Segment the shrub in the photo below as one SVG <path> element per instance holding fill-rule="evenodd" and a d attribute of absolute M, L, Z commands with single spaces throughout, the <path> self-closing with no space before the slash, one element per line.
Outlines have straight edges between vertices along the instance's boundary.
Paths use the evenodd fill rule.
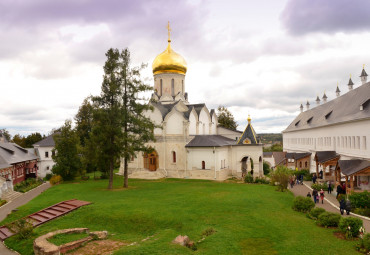
<path fill-rule="evenodd" d="M 351 237 L 356 237 L 359 235 L 359 231 L 362 226 L 363 226 L 363 222 L 361 219 L 353 217 L 342 217 L 339 223 L 339 228 L 342 233 L 346 233 L 346 237 L 348 237 L 348 239 L 351 239 Z M 347 236 L 347 232 L 349 232 L 348 234 Z"/>
<path fill-rule="evenodd" d="M 325 192 L 326 191 L 328 190 L 328 186 L 327 183 L 322 183 L 324 184 L 315 183 L 317 184 L 312 184 L 311 187 L 313 189 L 317 189 L 315 190 L 320 191 L 322 188 Z"/>
<path fill-rule="evenodd" d="M 61 183 L 63 180 L 61 176 L 59 175 L 55 175 L 51 177 L 50 182 L 51 185 L 55 185 Z"/>
<path fill-rule="evenodd" d="M 15 186 L 14 184 L 14 189 L 15 191 L 24 193 L 42 184 L 43 183 L 42 180 L 41 180 L 34 178 L 28 178 L 26 180 L 16 184 Z"/>
<path fill-rule="evenodd" d="M 292 170 L 291 170 L 284 166 L 278 166 L 275 171 L 271 173 L 271 182 L 274 183 L 278 183 L 277 188 L 278 191 L 282 191 L 282 192 L 288 188 L 289 180 L 292 174 Z"/>
<path fill-rule="evenodd" d="M 342 199 L 346 200 L 346 195 L 344 194 L 339 194 L 337 198 L 337 199 L 339 203 Z"/>
<path fill-rule="evenodd" d="M 311 198 L 308 197 L 298 196 L 294 199 L 292 209 L 296 211 L 303 212 L 309 212 L 315 205 Z"/>
<path fill-rule="evenodd" d="M 326 212 L 326 210 L 322 208 L 316 207 L 318 208 L 314 208 L 309 212 L 308 217 L 312 219 L 317 220 L 318 218 L 322 213 Z"/>
<path fill-rule="evenodd" d="M 264 175 L 268 175 L 270 171 L 271 171 L 270 166 L 266 161 L 263 161 L 263 169 Z"/>
<path fill-rule="evenodd" d="M 341 218 L 341 217 L 339 214 L 327 212 L 325 212 L 320 215 L 319 215 L 317 223 L 321 226 L 326 227 L 338 227 L 339 222 Z"/>
<path fill-rule="evenodd" d="M 363 240 L 363 243 L 364 247 L 368 253 L 370 250 L 370 233 L 366 233 L 368 234 L 365 234 L 362 240 Z"/>
<path fill-rule="evenodd" d="M 31 222 L 28 220 L 22 218 L 12 223 L 10 223 L 6 225 L 10 231 L 16 234 L 18 234 L 18 239 L 22 240 L 24 239 L 28 239 L 29 237 L 33 232 L 33 227 L 34 229 L 32 222 Z"/>
<path fill-rule="evenodd" d="M 304 180 L 308 181 L 312 180 L 312 178 L 308 169 L 300 169 L 302 170 L 294 171 L 294 175 L 297 176 L 303 175 L 304 179 Z"/>
<path fill-rule="evenodd" d="M 253 183 L 254 181 L 253 177 L 249 172 L 244 178 L 244 182 L 247 183 Z"/>
<path fill-rule="evenodd" d="M 53 175 L 54 174 L 49 173 L 47 174 L 46 175 L 44 179 L 47 181 L 49 181 Z"/>
<path fill-rule="evenodd" d="M 354 213 L 368 217 L 370 217 L 370 208 L 356 208 L 353 210 L 353 214 Z"/>
<path fill-rule="evenodd" d="M 254 183 L 267 184 L 271 183 L 266 179 L 264 178 L 259 178 L 257 177 L 254 181 Z"/>
<path fill-rule="evenodd" d="M 369 207 L 370 203 L 370 192 L 366 191 L 358 193 L 354 193 L 349 196 L 349 200 L 351 201 L 351 206 L 355 208 L 365 208 Z"/>

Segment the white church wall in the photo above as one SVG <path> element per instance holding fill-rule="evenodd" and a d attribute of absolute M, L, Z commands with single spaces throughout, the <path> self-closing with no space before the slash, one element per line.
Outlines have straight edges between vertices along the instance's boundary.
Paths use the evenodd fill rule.
<path fill-rule="evenodd" d="M 261 157 L 263 163 L 263 149 L 262 151 L 263 146 L 259 144 L 260 145 L 252 145 L 234 146 L 232 147 L 231 160 L 231 168 L 233 171 L 233 175 L 239 176 L 240 177 L 242 173 L 242 169 L 241 171 L 242 164 L 241 160 L 245 157 L 247 157 L 252 158 L 254 166 L 254 170 L 253 172 L 254 176 L 262 176 L 263 174 L 263 170 L 261 174 L 260 172 L 259 159 Z M 249 172 L 252 169 L 248 169 Z"/>
<path fill-rule="evenodd" d="M 154 75 L 154 90 L 157 90 L 157 93 L 161 96 L 165 94 L 170 95 L 172 95 L 172 78 L 174 81 L 174 90 L 173 95 L 177 95 L 180 91 L 183 95 L 185 91 L 185 75 L 176 73 L 162 73 L 164 74 L 160 74 Z M 161 87 L 160 89 L 161 79 L 162 81 L 162 95 L 161 92 Z"/>
<path fill-rule="evenodd" d="M 161 125 L 162 123 L 162 115 L 160 111 L 156 108 L 154 106 L 154 110 L 152 111 L 148 111 L 144 112 L 144 116 L 148 117 L 149 118 L 157 125 Z M 161 128 L 156 128 L 154 129 L 154 133 L 155 135 L 159 135 L 163 132 Z"/>
<path fill-rule="evenodd" d="M 176 134 L 178 135 L 183 134 L 183 123 L 184 119 L 182 115 L 178 112 L 177 111 L 173 111 L 173 112 L 166 116 L 166 126 L 165 130 L 166 134 Z"/>
<path fill-rule="evenodd" d="M 212 135 L 216 135 L 217 133 L 217 129 L 218 121 L 217 117 L 215 113 L 213 113 L 212 120 L 211 129 L 211 133 Z"/>
<path fill-rule="evenodd" d="M 219 126 L 217 128 L 217 134 L 220 135 L 221 135 L 230 139 L 237 140 L 242 136 L 242 132 L 238 131 L 235 131 Z"/>
<path fill-rule="evenodd" d="M 188 148 L 188 169 L 186 170 L 203 170 L 205 171 L 210 170 L 214 170 L 214 163 L 216 159 L 216 155 L 213 153 L 213 149 L 214 148 L 210 149 L 207 147 L 203 147 L 205 148 Z M 202 169 L 202 164 L 203 160 L 205 164 L 205 169 Z"/>
<path fill-rule="evenodd" d="M 197 122 L 197 117 L 195 111 L 193 111 L 190 113 L 189 120 L 189 135 L 196 135 L 197 133 L 196 129 L 198 128 L 196 128 Z"/>
<path fill-rule="evenodd" d="M 199 134 L 205 135 L 209 135 L 210 134 L 209 125 L 211 121 L 210 118 L 208 110 L 204 107 L 201 111 L 199 115 L 199 124 L 200 122 L 199 130 Z"/>

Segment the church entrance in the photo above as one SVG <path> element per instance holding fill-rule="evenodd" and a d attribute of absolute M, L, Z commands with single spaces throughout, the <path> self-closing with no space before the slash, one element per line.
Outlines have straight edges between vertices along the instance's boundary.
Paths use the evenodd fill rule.
<path fill-rule="evenodd" d="M 158 167 L 158 155 L 156 151 L 154 149 L 154 151 L 148 154 L 144 154 L 144 168 L 149 169 L 151 171 L 156 171 Z"/>
<path fill-rule="evenodd" d="M 247 163 L 248 157 L 244 157 L 243 159 L 242 157 L 241 163 L 242 177 L 246 176 L 248 168 L 247 170 Z"/>

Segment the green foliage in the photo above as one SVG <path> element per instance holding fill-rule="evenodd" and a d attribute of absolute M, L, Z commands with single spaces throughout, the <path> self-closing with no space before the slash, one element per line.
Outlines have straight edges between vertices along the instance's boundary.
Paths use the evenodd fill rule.
<path fill-rule="evenodd" d="M 353 213 L 361 215 L 368 217 L 370 217 L 370 208 L 354 208 L 353 211 Z"/>
<path fill-rule="evenodd" d="M 48 172 L 44 178 L 47 182 L 48 181 L 52 178 L 53 174 L 49 173 Z"/>
<path fill-rule="evenodd" d="M 269 147 L 265 147 L 263 148 L 263 152 L 281 152 L 283 151 L 283 147 L 282 143 L 276 143 L 274 144 Z"/>
<path fill-rule="evenodd" d="M 355 208 L 369 208 L 370 206 L 370 192 L 366 191 L 362 192 L 356 193 L 351 193 L 353 194 L 349 195 L 349 199 L 351 202 L 351 206 Z"/>
<path fill-rule="evenodd" d="M 346 195 L 344 194 L 339 194 L 337 198 L 337 199 L 339 203 L 342 199 L 346 200 Z"/>
<path fill-rule="evenodd" d="M 300 169 L 302 170 L 294 171 L 294 175 L 297 176 L 303 175 L 303 177 L 305 181 L 309 181 L 313 179 L 312 178 L 308 169 Z"/>
<path fill-rule="evenodd" d="M 311 198 L 308 197 L 298 196 L 294 198 L 293 203 L 292 209 L 299 212 L 306 212 L 304 213 L 311 211 L 311 209 L 315 207 L 315 205 Z"/>
<path fill-rule="evenodd" d="M 262 133 L 257 135 L 260 137 L 261 137 L 261 141 L 263 144 L 276 143 L 282 143 L 282 134 L 280 133 Z"/>
<path fill-rule="evenodd" d="M 260 178 L 261 177 L 256 177 L 254 181 L 254 183 L 265 184 L 270 184 L 270 183 L 267 179 L 262 177 Z"/>
<path fill-rule="evenodd" d="M 329 212 L 325 212 L 321 214 L 320 214 L 317 221 L 318 225 L 325 227 L 338 227 L 339 222 L 341 218 L 342 217 L 338 214 Z"/>
<path fill-rule="evenodd" d="M 24 148 L 32 148 L 34 144 L 42 140 L 46 136 L 42 136 L 40 133 L 36 132 L 31 134 L 26 137 L 23 136 L 19 134 L 17 134 L 13 137 L 12 142 L 15 143 Z"/>
<path fill-rule="evenodd" d="M 326 212 L 326 210 L 322 208 L 318 207 L 316 207 L 312 209 L 311 210 L 308 214 L 308 217 L 312 219 L 317 220 L 320 215 L 325 212 Z"/>
<path fill-rule="evenodd" d="M 270 171 L 271 171 L 270 166 L 266 161 L 263 161 L 263 169 L 264 175 L 268 175 Z"/>
<path fill-rule="evenodd" d="M 346 233 L 349 232 L 349 237 L 356 237 L 359 235 L 359 231 L 362 226 L 363 226 L 363 222 L 361 219 L 353 217 L 341 217 L 339 224 L 339 228 L 342 233 Z"/>
<path fill-rule="evenodd" d="M 65 180 L 71 180 L 80 174 L 82 170 L 82 166 L 81 161 L 79 154 L 79 138 L 76 133 L 72 128 L 72 123 L 70 120 L 66 120 L 64 125 L 61 129 L 59 133 L 54 134 L 55 148 L 53 149 L 54 155 L 52 155 L 52 159 L 54 160 L 55 164 L 52 169 L 53 174 L 59 175 Z"/>
<path fill-rule="evenodd" d="M 370 250 L 370 233 L 368 233 L 364 235 L 363 238 L 363 243 L 364 247 L 368 253 Z"/>
<path fill-rule="evenodd" d="M 326 191 L 328 190 L 328 186 L 326 182 L 322 184 L 316 183 L 317 184 L 312 184 L 311 187 L 313 189 L 317 189 L 315 190 L 320 191 L 322 188 L 325 192 Z"/>
<path fill-rule="evenodd" d="M 29 178 L 26 180 L 21 182 L 14 185 L 14 190 L 18 192 L 24 193 L 34 188 L 35 188 L 43 183 L 43 181 L 39 179 L 33 178 Z"/>
<path fill-rule="evenodd" d="M 286 190 L 288 188 L 289 180 L 292 174 L 292 170 L 291 170 L 284 166 L 278 166 L 275 171 L 274 170 L 271 174 L 271 182 L 273 183 L 277 183 L 277 190 L 282 192 Z"/>
<path fill-rule="evenodd" d="M 12 223 L 7 224 L 8 229 L 14 233 L 17 234 L 17 239 L 22 240 L 27 239 L 32 235 L 34 227 L 33 226 L 31 221 L 23 218 L 20 219 Z"/>
<path fill-rule="evenodd" d="M 59 175 L 53 175 L 50 179 L 49 181 L 51 185 L 53 185 L 60 184 L 63 180 L 61 176 Z"/>
<path fill-rule="evenodd" d="M 237 126 L 238 126 L 236 122 L 232 113 L 224 106 L 220 105 L 217 109 L 217 116 L 219 125 L 228 129 L 235 130 L 236 130 Z"/>
<path fill-rule="evenodd" d="M 0 207 L 5 204 L 8 202 L 5 200 L 0 200 Z"/>
<path fill-rule="evenodd" d="M 249 173 L 245 175 L 244 180 L 245 183 L 253 183 L 254 181 L 254 180 L 253 176 Z"/>
<path fill-rule="evenodd" d="M 0 129 L 0 137 L 1 135 L 4 136 L 7 141 L 11 141 L 11 136 L 8 130 L 4 128 L 2 129 Z"/>
<path fill-rule="evenodd" d="M 89 234 L 85 233 L 67 233 L 65 234 L 59 234 L 55 235 L 47 240 L 52 243 L 58 246 L 71 242 L 79 240 L 89 236 Z"/>

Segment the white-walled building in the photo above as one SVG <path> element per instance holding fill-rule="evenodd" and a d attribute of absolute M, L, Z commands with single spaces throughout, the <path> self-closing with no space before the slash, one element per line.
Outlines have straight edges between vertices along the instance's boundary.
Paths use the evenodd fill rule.
<path fill-rule="evenodd" d="M 303 105 L 301 105 L 301 112 L 283 132 L 283 141 L 284 151 L 291 152 L 311 152 L 311 172 L 316 172 L 317 166 L 319 170 L 329 171 L 328 167 L 334 170 L 335 166 L 333 162 L 331 165 L 325 163 L 333 159 L 328 157 L 315 161 L 316 152 L 328 152 L 322 155 L 335 155 L 336 161 L 341 160 L 359 160 L 370 161 L 370 82 L 367 82 L 367 74 L 363 68 L 360 76 L 362 84 L 356 88 L 353 88 L 354 84 L 351 77 L 348 84 L 348 92 L 341 95 L 338 86 L 336 92 L 337 97 L 335 99 L 328 101 L 326 95 L 323 96 L 323 103 L 320 104 L 320 98 L 316 99 L 316 107 L 309 109 L 310 104 L 307 101 L 307 110 L 303 112 Z M 370 180 L 370 176 L 363 176 L 358 178 L 358 184 L 365 179 Z"/>
<path fill-rule="evenodd" d="M 38 171 L 38 175 L 40 178 L 44 178 L 48 173 L 52 173 L 51 170 L 55 163 L 52 158 L 53 152 L 54 146 L 55 148 L 55 143 L 53 137 L 54 134 L 48 136 L 42 140 L 34 144 L 33 144 L 35 152 L 35 154 L 39 157 L 38 162 L 39 169 Z"/>
<path fill-rule="evenodd" d="M 249 117 L 248 124 L 244 132 L 229 130 L 218 126 L 217 116 L 214 109 L 209 110 L 204 103 L 196 104 L 189 103 L 188 95 L 185 91 L 185 78 L 187 67 L 185 59 L 180 55 L 172 50 L 169 37 L 167 49 L 156 57 L 152 65 L 154 78 L 154 91 L 150 103 L 155 110 L 146 112 L 146 116 L 163 128 L 156 128 L 154 131 L 156 142 L 148 144 L 156 149 L 149 154 L 138 153 L 129 164 L 129 178 L 159 178 L 163 177 L 209 179 L 225 179 L 231 176 L 241 176 L 251 169 L 250 159 L 254 164 L 254 176 L 263 176 L 262 161 L 262 144 L 258 141 Z M 123 164 L 121 160 L 120 174 L 123 174 Z"/>

